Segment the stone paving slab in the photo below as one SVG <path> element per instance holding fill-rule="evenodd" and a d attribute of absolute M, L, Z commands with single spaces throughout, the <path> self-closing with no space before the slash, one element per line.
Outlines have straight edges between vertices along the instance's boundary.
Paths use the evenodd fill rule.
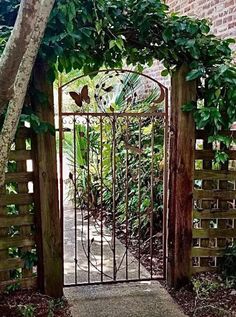
<path fill-rule="evenodd" d="M 77 210 L 77 232 L 75 235 L 75 213 L 72 207 L 67 206 L 64 211 L 64 281 L 66 285 L 82 283 L 88 283 L 88 221 L 83 219 L 82 215 L 80 210 Z M 101 282 L 101 269 L 101 224 L 99 221 L 95 222 L 91 217 L 90 221 L 89 230 L 90 241 L 94 241 L 90 245 L 90 282 Z M 126 247 L 117 239 L 115 239 L 116 250 L 115 255 L 117 266 L 116 280 L 126 280 L 126 261 L 127 259 L 128 270 L 128 279 L 138 279 L 139 277 L 138 273 L 139 263 L 128 250 L 126 259 Z M 113 244 L 111 231 L 103 225 L 103 237 L 102 241 L 103 249 L 103 281 L 111 281 L 113 278 L 113 266 L 114 256 L 111 245 Z M 140 269 L 140 278 L 145 279 L 150 278 L 150 274 L 141 264 Z M 77 246 L 75 249 L 75 236 L 77 242 Z M 77 265 L 75 263 L 75 257 L 76 261 Z"/>
<path fill-rule="evenodd" d="M 130 283 L 106 285 L 86 286 L 67 288 L 63 290 L 71 308 L 72 317 L 182 317 L 186 316 L 180 309 L 165 289 L 159 282 L 134 282 Z"/>

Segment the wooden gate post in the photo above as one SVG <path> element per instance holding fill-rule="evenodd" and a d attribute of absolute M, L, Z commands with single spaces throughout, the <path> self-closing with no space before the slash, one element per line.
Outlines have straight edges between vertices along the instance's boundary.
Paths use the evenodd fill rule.
<path fill-rule="evenodd" d="M 36 136 L 36 144 L 34 145 L 36 152 L 36 167 L 38 174 L 38 191 L 39 207 L 40 218 L 38 221 L 41 227 L 40 233 L 41 243 L 41 252 L 39 260 L 40 261 L 39 265 L 42 276 L 40 278 L 43 280 L 38 284 L 42 286 L 44 293 L 50 296 L 60 298 L 63 294 L 63 269 L 62 236 L 59 209 L 58 192 L 57 164 L 56 153 L 56 140 L 54 136 L 47 132 Z M 47 105 L 42 105 L 38 100 L 33 98 L 33 106 L 37 114 L 41 120 L 49 123 L 54 126 L 54 114 L 53 91 L 53 85 L 48 83 L 47 78 L 46 66 L 38 62 L 35 66 L 34 71 L 34 84 L 37 89 L 47 97 Z"/>
<path fill-rule="evenodd" d="M 191 276 L 191 259 L 192 237 L 192 221 L 193 199 L 194 165 L 195 126 L 192 113 L 183 112 L 181 107 L 188 102 L 196 100 L 196 81 L 186 82 L 186 75 L 188 72 L 188 67 L 184 65 L 174 73 L 171 82 L 171 95 L 170 150 L 170 163 L 169 186 L 169 204 L 168 227 L 168 255 L 167 274 L 168 284 L 172 287 L 179 288 L 188 282 Z"/>

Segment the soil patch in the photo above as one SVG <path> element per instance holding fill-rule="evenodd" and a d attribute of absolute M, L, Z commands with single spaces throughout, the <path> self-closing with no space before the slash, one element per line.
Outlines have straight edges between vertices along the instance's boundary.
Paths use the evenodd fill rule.
<path fill-rule="evenodd" d="M 182 308 L 187 315 L 193 317 L 201 317 L 236 316 L 236 289 L 229 283 L 223 281 L 219 274 L 215 273 L 202 273 L 195 275 L 192 279 L 192 283 L 184 287 L 177 291 L 170 289 L 165 285 L 165 286 L 171 295 Z"/>
<path fill-rule="evenodd" d="M 47 296 L 41 294 L 35 291 L 31 291 L 29 290 L 25 291 L 17 291 L 10 294 L 0 294 L 0 317 L 13 317 L 32 316 L 43 317 L 71 317 L 68 304 L 64 298 L 55 300 Z"/>

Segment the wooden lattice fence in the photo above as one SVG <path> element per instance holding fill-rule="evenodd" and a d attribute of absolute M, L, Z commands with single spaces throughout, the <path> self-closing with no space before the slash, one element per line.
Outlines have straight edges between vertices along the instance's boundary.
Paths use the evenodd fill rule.
<path fill-rule="evenodd" d="M 61 297 L 63 293 L 63 285 L 62 232 L 59 209 L 56 151 L 56 142 L 55 135 L 48 133 L 35 134 L 31 128 L 21 127 L 18 131 L 11 150 L 6 175 L 6 183 L 0 194 L 0 292 L 8 287 L 14 289 L 18 287 L 25 288 L 31 288 L 35 287 L 46 294 L 55 297 Z M 31 104 L 41 121 L 54 125 L 53 85 L 48 83 L 46 65 L 36 61 L 32 78 L 34 87 L 47 97 L 47 106 L 41 104 L 34 95 L 31 99 Z"/>
<path fill-rule="evenodd" d="M 35 208 L 35 191 L 33 163 L 32 134 L 29 128 L 23 127 L 18 130 L 16 139 L 12 147 L 7 168 L 5 187 L 1 190 L 0 199 L 0 285 L 0 289 L 4 289 L 9 285 L 27 287 L 35 287 L 37 282 L 36 277 L 36 269 L 32 260 L 36 257 L 35 213 L 38 211 Z"/>
<path fill-rule="evenodd" d="M 214 153 L 212 145 L 208 143 L 208 135 L 206 131 L 198 130 L 196 134 L 195 167 L 195 172 L 194 176 L 195 180 L 193 220 L 193 242 L 192 255 L 193 265 L 192 269 L 193 273 L 207 271 L 215 270 L 219 264 L 219 260 L 226 245 L 231 244 L 236 238 L 236 183 L 236 150 L 234 146 L 227 152 L 229 156 L 229 161 L 220 168 L 214 163 Z M 236 131 L 223 132 L 226 135 L 236 136 Z M 215 144 L 214 149 L 220 149 L 220 144 Z"/>
<path fill-rule="evenodd" d="M 236 152 L 236 148 L 232 146 L 227 152 L 230 160 L 220 168 L 214 164 L 215 150 L 221 149 L 221 144 L 211 145 L 208 141 L 209 135 L 207 129 L 195 131 L 195 126 L 192 114 L 182 111 L 182 105 L 196 100 L 197 93 L 195 81 L 186 82 L 187 66 L 183 65 L 173 76 L 171 82 L 170 138 L 169 191 L 168 252 L 168 281 L 170 286 L 180 287 L 189 281 L 193 273 L 216 270 L 223 252 L 226 246 L 236 240 Z M 236 137 L 236 130 L 221 132 L 226 135 Z"/>

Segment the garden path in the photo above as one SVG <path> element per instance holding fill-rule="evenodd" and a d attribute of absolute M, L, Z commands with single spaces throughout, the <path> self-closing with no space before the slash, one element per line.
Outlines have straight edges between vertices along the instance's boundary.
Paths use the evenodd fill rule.
<path fill-rule="evenodd" d="M 64 293 L 69 303 L 71 311 L 73 317 L 187 317 L 180 309 L 165 289 L 159 282 L 133 282 L 131 283 L 123 283 L 121 284 L 84 286 L 69 288 L 65 289 Z"/>
<path fill-rule="evenodd" d="M 67 205 L 64 209 L 64 281 L 66 285 L 70 284 L 87 283 L 88 279 L 88 222 L 82 214 L 80 210 L 77 210 L 77 233 L 75 233 L 75 212 L 72 206 Z M 111 232 L 107 227 L 103 226 L 103 238 L 101 242 L 101 221 L 94 221 L 91 216 L 90 220 L 89 231 L 90 239 L 90 282 L 101 282 L 101 245 L 103 242 L 103 263 L 104 281 L 111 281 L 113 277 L 113 265 L 112 236 Z M 126 280 L 126 250 L 124 245 L 117 239 L 115 240 L 116 250 L 117 272 L 117 280 Z M 127 255 L 128 263 L 128 279 L 138 279 L 138 262 L 129 251 Z M 142 279 L 149 278 L 150 275 L 142 265 L 140 268 L 140 276 Z M 74 246 L 76 242 L 78 246 Z"/>
<path fill-rule="evenodd" d="M 165 289 L 159 282 L 141 281 L 143 282 L 136 282 L 116 284 L 90 285 L 65 288 L 64 293 L 69 303 L 73 317 L 175 317 L 183 317 L 185 316 Z M 65 207 L 64 238 L 64 254 L 65 284 L 75 283 L 75 234 L 74 211 L 72 206 Z M 83 219 L 80 211 L 77 211 L 77 252 L 78 256 L 77 275 L 77 282 L 82 283 L 87 281 L 88 259 L 86 255 L 88 242 L 87 235 L 87 221 Z M 91 281 L 100 281 L 100 275 L 99 268 L 101 261 L 100 253 L 101 245 L 99 224 L 91 220 L 90 229 L 90 242 L 92 239 L 91 249 L 92 253 L 91 262 L 95 265 L 91 265 Z M 104 229 L 105 237 L 103 241 L 104 247 L 104 271 L 106 275 L 103 280 L 109 280 L 113 273 L 113 255 L 109 245 L 111 242 L 111 233 L 108 229 Z M 129 252 L 129 273 L 131 278 L 137 278 L 137 272 L 138 262 Z M 125 253 L 125 247 L 120 241 L 116 240 L 116 247 L 117 257 L 121 259 Z M 117 275 L 117 279 L 125 279 L 125 269 L 123 269 L 124 263 L 122 262 L 121 268 Z M 141 267 L 141 277 L 146 278 L 150 275 L 144 267 Z M 82 220 L 85 226 L 82 233 Z M 83 240 L 84 247 L 82 247 L 81 240 Z M 96 263 L 97 269 L 95 268 Z"/>

